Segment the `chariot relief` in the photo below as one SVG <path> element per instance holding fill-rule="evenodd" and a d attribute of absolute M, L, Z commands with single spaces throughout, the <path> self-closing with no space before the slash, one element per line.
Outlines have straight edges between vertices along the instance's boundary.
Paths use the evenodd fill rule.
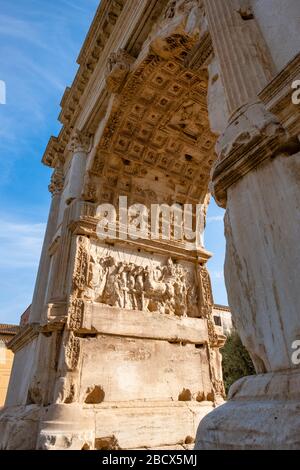
<path fill-rule="evenodd" d="M 195 284 L 194 276 L 179 264 L 175 264 L 170 257 L 165 266 L 140 266 L 131 262 L 117 261 L 111 256 L 103 258 L 99 257 L 92 258 L 90 263 L 88 288 L 84 296 L 94 301 L 111 306 L 131 310 L 136 310 L 181 316 L 198 316 L 198 302 Z"/>

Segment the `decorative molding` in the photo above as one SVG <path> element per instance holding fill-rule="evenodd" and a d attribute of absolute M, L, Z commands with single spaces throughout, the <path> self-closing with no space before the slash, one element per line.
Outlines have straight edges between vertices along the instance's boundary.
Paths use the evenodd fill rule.
<path fill-rule="evenodd" d="M 162 255 L 167 256 L 168 255 L 180 260 L 193 261 L 198 260 L 201 262 L 207 262 L 212 257 L 212 253 L 203 248 L 196 250 L 185 249 L 183 243 L 169 240 L 147 240 L 143 239 L 135 240 L 128 239 L 124 240 L 118 240 L 118 246 L 122 247 L 127 246 L 133 249 L 139 249 L 149 253 L 155 252 Z M 98 240 L 96 230 L 99 220 L 94 217 L 82 216 L 76 220 L 74 220 L 70 223 L 69 228 L 73 234 L 89 237 L 92 239 Z M 114 245 L 117 240 L 107 238 L 104 243 L 108 245 Z"/>
<path fill-rule="evenodd" d="M 295 106 L 292 101 L 292 93 L 295 91 L 292 88 L 292 83 L 296 80 L 300 80 L 300 54 L 299 52 L 284 68 L 262 91 L 259 95 L 259 97 L 269 111 L 276 115 L 280 121 L 292 136 L 296 136 L 300 134 L 300 106 Z"/>
<path fill-rule="evenodd" d="M 227 189 L 245 175 L 266 160 L 274 157 L 280 153 L 294 154 L 300 149 L 300 144 L 298 138 L 291 136 L 276 117 L 266 109 L 264 105 L 260 102 L 255 102 L 247 105 L 241 108 L 219 140 L 217 146 L 218 160 L 214 168 L 211 186 L 216 200 L 220 206 L 226 208 L 227 193 Z"/>
<path fill-rule="evenodd" d="M 69 372 L 70 371 L 75 371 L 77 368 L 79 363 L 80 355 L 80 338 L 76 337 L 72 331 L 70 331 L 67 337 L 67 339 L 65 347 L 65 361 Z"/>
<path fill-rule="evenodd" d="M 84 303 L 82 299 L 71 298 L 68 311 L 68 328 L 71 330 L 80 330 L 82 326 L 83 322 L 84 307 Z"/>
<path fill-rule="evenodd" d="M 53 196 L 59 195 L 62 191 L 64 187 L 64 179 L 65 181 L 63 169 L 60 165 L 54 171 L 52 175 L 50 184 L 48 188 L 50 192 L 51 192 Z"/>
<path fill-rule="evenodd" d="M 32 323 L 25 326 L 19 330 L 19 331 L 10 342 L 6 345 L 8 349 L 12 350 L 15 353 L 21 349 L 23 349 L 26 345 L 30 343 L 36 338 L 37 338 L 40 332 L 40 325 L 36 323 Z"/>
<path fill-rule="evenodd" d="M 71 130 L 81 110 L 80 105 L 80 100 L 91 77 L 101 54 L 117 23 L 119 17 L 127 0 L 102 0 L 98 8 L 94 19 L 80 54 L 78 58 L 78 62 L 80 66 L 72 85 L 73 86 L 67 88 L 61 102 L 62 110 L 60 114 L 59 119 L 63 127 L 58 137 L 52 137 L 46 149 L 42 160 L 45 165 L 50 166 L 54 165 L 57 144 L 63 153 L 70 138 Z"/>

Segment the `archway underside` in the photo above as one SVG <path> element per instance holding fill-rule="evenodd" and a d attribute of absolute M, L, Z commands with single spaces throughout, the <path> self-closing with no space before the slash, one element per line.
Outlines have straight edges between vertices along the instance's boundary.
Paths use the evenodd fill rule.
<path fill-rule="evenodd" d="M 107 115 L 104 131 L 89 166 L 89 178 L 84 190 L 85 199 L 93 201 L 115 203 L 118 195 L 125 195 L 134 203 L 180 203 L 203 204 L 206 199 L 211 170 L 215 157 L 214 147 L 216 138 L 209 126 L 207 104 L 208 74 L 206 67 L 195 70 L 186 66 L 187 59 L 196 41 L 187 35 L 175 33 L 166 38 L 152 43 L 146 54 L 133 65 L 129 64 L 132 58 L 122 50 L 112 65 L 107 81 L 114 91 Z"/>

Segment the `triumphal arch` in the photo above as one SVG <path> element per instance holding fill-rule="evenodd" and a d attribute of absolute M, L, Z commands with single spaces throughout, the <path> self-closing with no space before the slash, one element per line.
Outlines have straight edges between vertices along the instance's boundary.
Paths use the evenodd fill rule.
<path fill-rule="evenodd" d="M 15 359 L 5 408 L 0 413 L 0 446 L 4 449 L 189 449 L 195 445 L 198 449 L 297 447 L 300 421 L 299 368 L 292 361 L 293 345 L 300 335 L 299 259 L 299 234 L 300 108 L 292 97 L 300 75 L 300 43 L 294 20 L 299 14 L 298 0 L 272 1 L 272 13 L 269 0 L 102 0 L 78 58 L 79 69 L 71 87 L 66 89 L 61 104 L 59 136 L 50 138 L 42 163 L 54 169 L 49 188 L 52 202 L 30 315 L 29 322 L 10 343 Z M 219 350 L 226 340 L 212 318 L 213 298 L 206 264 L 211 255 L 205 248 L 202 238 L 210 195 L 226 210 L 225 227 L 227 246 L 225 269 L 227 289 L 235 324 L 259 374 L 242 380 L 232 387 L 229 400 L 225 405 Z M 174 225 L 167 238 L 159 221 L 156 236 L 149 238 L 144 215 L 140 219 L 133 212 L 116 210 L 115 229 L 105 237 L 99 236 L 100 208 L 119 207 L 120 201 L 148 209 L 163 205 L 189 208 L 188 216 L 196 225 L 198 244 L 175 236 L 184 219 L 174 217 Z M 127 232 L 142 229 L 144 236 L 129 237 Z"/>

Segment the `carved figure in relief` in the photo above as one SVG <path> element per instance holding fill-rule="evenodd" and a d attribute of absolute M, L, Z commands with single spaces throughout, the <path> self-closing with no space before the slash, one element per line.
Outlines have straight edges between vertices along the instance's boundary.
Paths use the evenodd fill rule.
<path fill-rule="evenodd" d="M 200 4 L 199 0 L 171 0 L 168 5 L 165 11 L 164 15 L 164 19 L 171 19 L 175 17 L 176 15 L 184 13 L 188 13 L 195 7 L 200 5 Z"/>
<path fill-rule="evenodd" d="M 136 284 L 135 277 L 135 266 L 133 263 L 129 263 L 127 271 L 128 271 L 127 278 L 128 298 L 129 303 L 135 311 L 136 310 L 138 309 L 137 301 L 137 297 L 135 289 L 135 282 Z"/>
<path fill-rule="evenodd" d="M 135 297 L 136 305 L 138 310 L 145 310 L 145 306 L 144 287 L 144 271 L 143 267 L 139 266 L 137 266 L 134 273 L 135 277 L 135 290 L 134 288 L 135 293 Z"/>
<path fill-rule="evenodd" d="M 166 11 L 165 12 L 164 18 L 166 19 L 170 19 L 174 18 L 176 9 L 176 0 L 172 0 L 167 7 Z"/>
<path fill-rule="evenodd" d="M 133 263 L 117 262 L 111 257 L 103 258 L 96 257 L 96 259 L 92 259 L 93 266 L 90 270 L 90 288 L 91 294 L 89 298 L 97 302 L 120 308 L 145 311 L 156 312 L 180 316 L 197 316 L 198 306 L 197 307 L 198 299 L 194 281 L 190 279 L 188 272 L 179 264 L 175 264 L 170 257 L 165 266 L 138 266 Z"/>
<path fill-rule="evenodd" d="M 104 259 L 98 256 L 94 261 L 92 258 L 92 263 L 90 264 L 89 281 L 89 286 L 91 291 L 91 295 L 94 301 L 99 301 L 101 300 L 107 281 L 107 277 L 109 273 L 109 269 L 113 258 Z"/>
<path fill-rule="evenodd" d="M 192 101 L 186 101 L 182 106 L 179 111 L 172 119 L 169 126 L 176 130 L 179 130 L 189 137 L 193 139 L 197 139 L 202 133 L 204 129 L 201 120 L 201 109 L 199 105 Z"/>
<path fill-rule="evenodd" d="M 125 306 L 124 298 L 125 296 L 124 290 L 126 289 L 126 276 L 124 272 L 125 266 L 120 262 L 117 266 L 115 272 L 112 285 L 114 289 L 113 293 L 114 292 L 116 299 L 115 305 L 121 308 L 124 308 Z"/>

